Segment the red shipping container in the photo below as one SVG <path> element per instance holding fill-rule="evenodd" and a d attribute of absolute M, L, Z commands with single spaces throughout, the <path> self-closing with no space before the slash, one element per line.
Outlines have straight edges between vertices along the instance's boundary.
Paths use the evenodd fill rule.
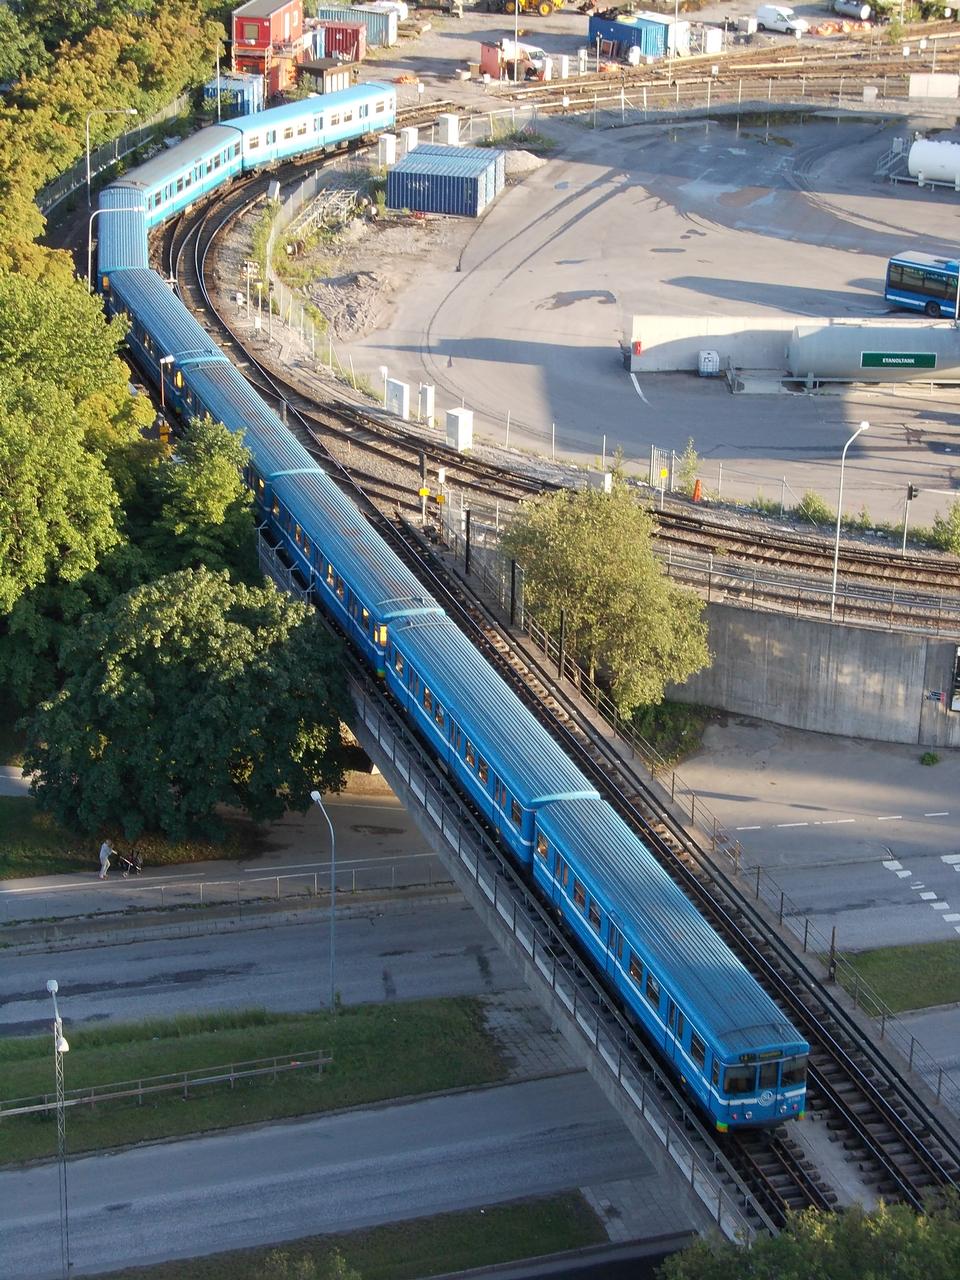
<path fill-rule="evenodd" d="M 347 60 L 359 62 L 364 59 L 366 51 L 366 25 L 362 23 L 350 23 L 328 20 L 323 20 L 318 25 L 324 28 L 324 55 L 328 57 L 339 55 Z"/>

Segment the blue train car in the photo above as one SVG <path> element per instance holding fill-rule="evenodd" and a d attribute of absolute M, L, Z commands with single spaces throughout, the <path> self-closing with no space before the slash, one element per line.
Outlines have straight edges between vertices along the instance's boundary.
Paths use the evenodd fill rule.
<path fill-rule="evenodd" d="M 537 813 L 535 879 L 568 921 L 598 967 L 606 973 L 688 1089 L 714 1118 L 718 1128 L 768 1125 L 803 1116 L 808 1045 L 643 844 L 608 805 L 564 798 Z M 591 847 L 603 856 L 583 856 Z"/>
<path fill-rule="evenodd" d="M 124 175 L 115 185 L 135 190 L 147 211 L 147 228 L 166 220 L 241 171 L 240 137 L 232 126 L 214 125 L 200 130 L 177 145 Z"/>
<path fill-rule="evenodd" d="M 101 291 L 105 288 L 110 274 L 114 269 L 147 269 L 149 265 L 147 229 L 147 210 L 141 193 L 133 187 L 114 185 L 103 190 L 100 195 L 98 213 L 96 217 L 98 264 Z"/>
<path fill-rule="evenodd" d="M 248 116 L 239 117 L 231 122 L 231 127 L 239 131 L 242 138 L 242 166 L 246 171 L 306 152 L 334 146 L 393 126 L 396 119 L 396 91 L 391 85 L 370 82 L 330 94 L 309 98 Z"/>

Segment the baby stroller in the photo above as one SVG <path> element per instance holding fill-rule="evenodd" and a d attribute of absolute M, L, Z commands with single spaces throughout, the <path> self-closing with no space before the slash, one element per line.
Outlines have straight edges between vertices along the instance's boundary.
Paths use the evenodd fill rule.
<path fill-rule="evenodd" d="M 140 875 L 143 868 L 143 863 L 142 858 L 135 849 L 127 854 L 118 852 L 118 863 L 123 880 L 127 878 L 131 875 Z"/>

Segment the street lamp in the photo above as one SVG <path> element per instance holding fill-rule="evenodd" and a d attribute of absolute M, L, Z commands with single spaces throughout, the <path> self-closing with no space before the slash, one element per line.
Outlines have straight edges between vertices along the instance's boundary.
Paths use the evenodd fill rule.
<path fill-rule="evenodd" d="M 869 429 L 869 422 L 862 420 L 857 429 L 847 441 L 842 450 L 840 472 L 836 529 L 833 568 L 830 615 L 832 620 L 835 614 L 839 553 L 839 546 L 842 510 L 844 471 L 845 461 L 848 448 L 861 433 Z"/>
<path fill-rule="evenodd" d="M 159 384 L 161 403 L 161 414 L 165 414 L 165 387 L 163 365 L 172 365 L 175 361 L 175 357 L 172 355 L 161 356 L 158 362 L 159 366 Z"/>
<path fill-rule="evenodd" d="M 60 1219 L 61 1239 L 61 1264 L 63 1280 L 67 1280 L 70 1266 L 66 1160 L 65 1155 L 65 1126 L 64 1103 L 63 1056 L 70 1048 L 64 1036 L 57 1002 L 58 982 L 52 979 L 47 981 L 46 988 L 52 997 L 54 1013 L 53 1031 L 56 1089 L 56 1105 L 58 1148 Z"/>
<path fill-rule="evenodd" d="M 335 835 L 333 826 L 329 816 L 323 804 L 321 794 L 318 790 L 313 790 L 310 797 L 319 808 L 325 819 L 330 832 L 331 856 L 330 924 L 330 992 L 329 1003 L 331 1012 L 335 1012 L 335 922 L 336 900 L 336 864 Z"/>
<path fill-rule="evenodd" d="M 379 368 L 379 372 L 384 384 L 383 395 L 383 402 L 385 409 L 387 406 L 387 385 L 389 374 L 389 368 L 385 365 L 381 365 Z"/>
<path fill-rule="evenodd" d="M 138 111 L 135 107 L 118 109 L 94 109 L 87 113 L 85 122 L 86 144 L 86 183 L 87 205 L 89 209 L 91 205 L 91 170 L 90 141 L 90 121 L 93 115 L 98 114 L 108 115 L 117 114 L 132 116 L 138 116 Z"/>
<path fill-rule="evenodd" d="M 93 245 L 93 224 L 95 219 L 104 213 L 115 214 L 143 213 L 147 211 L 145 205 L 137 205 L 129 208 L 109 209 L 98 209 L 91 214 L 88 221 L 88 255 L 87 278 L 88 291 L 92 292 L 92 267 Z"/>

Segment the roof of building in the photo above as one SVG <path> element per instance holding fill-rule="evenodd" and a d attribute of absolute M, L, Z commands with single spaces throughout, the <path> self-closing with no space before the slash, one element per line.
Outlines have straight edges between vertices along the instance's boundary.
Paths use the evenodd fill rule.
<path fill-rule="evenodd" d="M 289 5 L 292 0 L 249 0 L 246 4 L 241 5 L 233 11 L 233 17 L 268 17 Z"/>

